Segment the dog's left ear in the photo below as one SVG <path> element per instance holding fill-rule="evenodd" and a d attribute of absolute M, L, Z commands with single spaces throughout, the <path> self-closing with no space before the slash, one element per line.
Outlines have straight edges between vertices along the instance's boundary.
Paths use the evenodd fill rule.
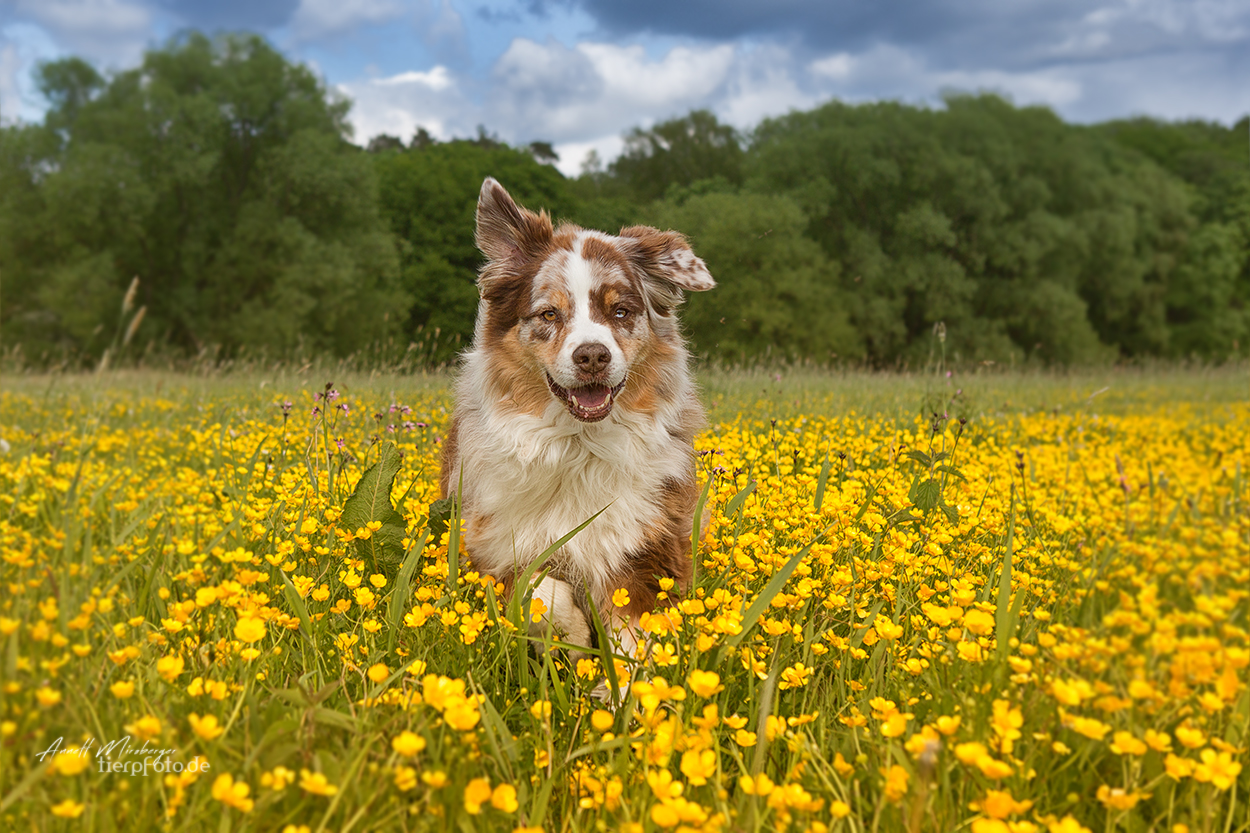
<path fill-rule="evenodd" d="M 626 243 L 624 247 L 630 262 L 647 280 L 653 290 L 652 294 L 662 314 L 668 314 L 681 300 L 680 290 L 705 291 L 714 288 L 716 284 L 703 261 L 694 253 L 683 235 L 673 231 L 662 231 L 650 227 L 636 226 L 622 229 L 619 236 Z"/>

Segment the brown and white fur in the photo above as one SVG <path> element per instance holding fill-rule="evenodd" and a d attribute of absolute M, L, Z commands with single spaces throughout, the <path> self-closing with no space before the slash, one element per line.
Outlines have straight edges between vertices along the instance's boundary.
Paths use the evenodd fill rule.
<path fill-rule="evenodd" d="M 697 497 L 692 439 L 703 420 L 676 315 L 684 290 L 710 290 L 716 283 L 680 233 L 636 226 L 611 235 L 564 223 L 555 229 L 548 215 L 519 207 L 497 181 L 487 178 L 480 189 L 475 241 L 487 260 L 478 279 L 480 298 L 473 345 L 463 358 L 451 427 L 444 441 L 440 485 L 444 496 L 460 492 L 465 541 L 473 565 L 517 593 L 513 580 L 553 543 L 601 510 L 601 514 L 560 549 L 544 566 L 550 570 L 534 590 L 549 611 L 533 630 L 551 626 L 573 645 L 591 646 L 591 628 L 583 608 L 588 593 L 606 626 L 619 634 L 616 649 L 629 653 L 636 649 L 638 617 L 656 606 L 660 578 L 672 578 L 679 588 L 689 581 L 692 520 Z M 618 587 L 628 591 L 629 604 L 618 610 L 611 599 Z"/>

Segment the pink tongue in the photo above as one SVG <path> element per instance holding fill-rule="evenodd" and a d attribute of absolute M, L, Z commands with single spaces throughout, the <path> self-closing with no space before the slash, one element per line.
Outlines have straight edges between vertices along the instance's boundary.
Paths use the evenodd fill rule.
<path fill-rule="evenodd" d="M 581 408 L 590 410 L 597 409 L 606 402 L 610 394 L 610 390 L 607 386 L 599 385 L 594 385 L 569 391 Z"/>

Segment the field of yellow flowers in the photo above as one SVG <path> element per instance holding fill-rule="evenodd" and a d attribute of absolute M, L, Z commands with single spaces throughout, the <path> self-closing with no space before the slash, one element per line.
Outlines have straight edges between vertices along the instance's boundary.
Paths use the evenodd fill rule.
<path fill-rule="evenodd" d="M 1209 397 L 1201 380 L 1104 392 L 1083 378 L 1018 383 L 987 378 L 937 382 L 904 409 L 853 407 L 857 391 L 758 381 L 708 383 L 709 426 L 696 442 L 711 531 L 696 547 L 696 585 L 669 591 L 670 613 L 643 621 L 651 635 L 647 655 L 571 657 L 561 646 L 525 636 L 535 605 L 474 573 L 454 516 L 437 495 L 438 441 L 450 415 L 445 380 L 395 377 L 344 381 L 289 374 L 276 380 L 133 375 L 10 379 L 0 397 L 0 828 L 5 830 L 920 831 L 1248 831 L 1250 604 L 1250 398 L 1241 372 Z"/>

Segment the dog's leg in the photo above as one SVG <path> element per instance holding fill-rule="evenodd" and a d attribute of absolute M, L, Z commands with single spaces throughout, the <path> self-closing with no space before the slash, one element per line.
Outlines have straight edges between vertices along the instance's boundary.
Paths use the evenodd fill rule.
<path fill-rule="evenodd" d="M 615 655 L 641 661 L 649 649 L 649 641 L 641 628 L 638 617 L 622 615 L 620 611 L 614 610 L 610 613 L 600 612 L 609 635 L 611 651 Z M 605 678 L 592 691 L 590 695 L 604 703 L 623 702 L 629 691 L 629 679 L 618 680 L 618 696 L 614 699 Z"/>
<path fill-rule="evenodd" d="M 569 643 L 584 646 L 591 646 L 591 632 L 585 615 L 577 603 L 574 588 L 567 582 L 547 576 L 533 589 L 533 598 L 541 600 L 546 608 L 546 613 L 536 621 L 531 619 L 529 628 L 531 636 L 542 636 L 551 626 L 554 630 L 554 635 Z"/>

